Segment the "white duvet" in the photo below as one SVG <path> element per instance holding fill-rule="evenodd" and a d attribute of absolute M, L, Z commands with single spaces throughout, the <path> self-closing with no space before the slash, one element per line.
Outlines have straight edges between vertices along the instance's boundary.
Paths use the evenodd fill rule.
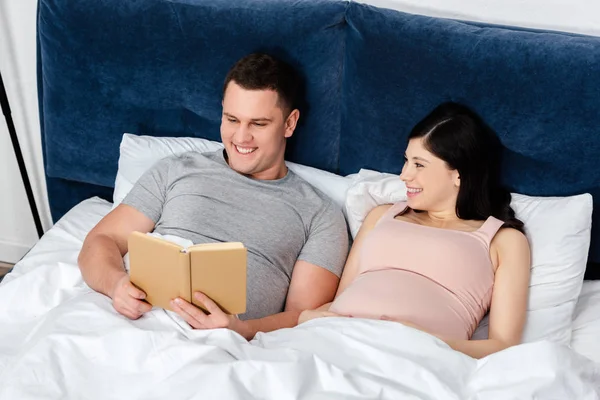
<path fill-rule="evenodd" d="M 174 314 L 156 309 L 134 322 L 115 313 L 108 298 L 92 291 L 84 284 L 76 264 L 76 258 L 84 235 L 106 212 L 106 203 L 92 198 L 74 209 L 47 234 L 30 253 L 0 285 L 0 399 L 254 399 L 600 399 L 600 366 L 566 347 L 544 342 L 521 345 L 480 360 L 475 360 L 449 349 L 445 344 L 426 334 L 393 322 L 338 318 L 325 318 L 311 321 L 298 327 L 259 335 L 250 343 L 228 330 L 193 331 Z"/>

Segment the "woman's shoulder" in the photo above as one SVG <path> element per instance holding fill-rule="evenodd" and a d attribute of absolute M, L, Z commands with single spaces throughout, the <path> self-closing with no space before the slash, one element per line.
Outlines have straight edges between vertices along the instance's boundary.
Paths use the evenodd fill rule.
<path fill-rule="evenodd" d="M 384 205 L 379 205 L 371 209 L 367 214 L 361 226 L 361 230 L 365 231 L 366 230 L 370 230 L 375 227 L 382 217 L 388 213 L 391 208 L 394 207 L 394 204 L 382 204 Z"/>
<path fill-rule="evenodd" d="M 492 242 L 503 247 L 522 246 L 524 245 L 529 246 L 529 242 L 525 234 L 517 229 L 510 227 L 501 227 L 493 238 Z"/>
<path fill-rule="evenodd" d="M 399 202 L 392 204 L 385 204 L 379 205 L 370 210 L 362 224 L 363 230 L 369 230 L 373 228 L 383 219 L 389 216 L 393 218 L 393 214 L 405 208 L 403 205 L 406 202 Z"/>
<path fill-rule="evenodd" d="M 401 201 L 396 203 L 385 204 L 379 205 L 372 209 L 367 215 L 365 222 L 369 219 L 369 222 L 375 223 L 378 221 L 389 211 L 393 209 L 398 209 L 399 211 L 403 210 L 406 206 L 406 201 Z"/>
<path fill-rule="evenodd" d="M 492 257 L 499 261 L 511 259 L 514 262 L 508 263 L 513 265 L 515 260 L 528 260 L 527 263 L 529 266 L 531 254 L 529 241 L 524 233 L 514 228 L 508 227 L 503 227 L 497 232 L 492 241 L 490 246 L 490 250 L 495 253 L 496 257 Z"/>

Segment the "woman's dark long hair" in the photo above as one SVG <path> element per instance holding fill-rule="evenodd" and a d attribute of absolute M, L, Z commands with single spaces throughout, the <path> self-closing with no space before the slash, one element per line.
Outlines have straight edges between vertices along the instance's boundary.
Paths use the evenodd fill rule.
<path fill-rule="evenodd" d="M 456 205 L 456 213 L 459 218 L 467 220 L 485 220 L 491 215 L 503 221 L 505 226 L 524 232 L 523 222 L 515 218 L 514 210 L 510 207 L 511 193 L 500 184 L 502 146 L 495 132 L 475 113 L 465 106 L 451 102 L 440 105 L 415 126 L 409 135 L 409 139 L 422 138 L 425 148 L 446 163 L 450 169 L 457 169 L 460 179 L 460 185 Z"/>

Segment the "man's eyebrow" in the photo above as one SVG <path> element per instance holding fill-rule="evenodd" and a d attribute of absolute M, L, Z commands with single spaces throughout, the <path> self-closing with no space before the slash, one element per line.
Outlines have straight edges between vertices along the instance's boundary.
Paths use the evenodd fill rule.
<path fill-rule="evenodd" d="M 262 117 L 258 118 L 254 118 L 250 120 L 253 122 L 272 122 L 272 119 L 270 118 L 265 117 Z M 223 116 L 224 115 L 230 118 L 237 119 L 238 119 L 237 117 L 227 112 L 223 112 Z"/>
<path fill-rule="evenodd" d="M 271 122 L 272 120 L 272 119 L 265 117 L 261 117 L 263 118 L 255 118 L 250 121 L 256 122 L 260 122 L 258 121 L 265 122 Z"/>

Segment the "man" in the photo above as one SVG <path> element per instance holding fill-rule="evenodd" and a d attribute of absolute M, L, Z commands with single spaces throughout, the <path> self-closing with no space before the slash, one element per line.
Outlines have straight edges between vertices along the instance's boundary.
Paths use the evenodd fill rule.
<path fill-rule="evenodd" d="M 299 82 L 296 72 L 288 65 L 265 54 L 251 54 L 238 61 L 227 75 L 224 86 L 221 137 L 226 150 L 213 153 L 190 153 L 162 160 L 143 176 L 120 205 L 99 222 L 86 238 L 78 261 L 84 279 L 90 287 L 112 298 L 114 308 L 128 318 L 137 319 L 152 308 L 143 300 L 146 294 L 131 283 L 123 265 L 123 257 L 127 250 L 127 239 L 132 231 L 148 232 L 152 231 L 184 237 L 195 243 L 242 241 L 248 250 L 247 280 L 248 311 L 238 317 L 224 314 L 205 294 L 197 292 L 193 295 L 206 306 L 209 314 L 181 299 L 174 299 L 170 307 L 196 329 L 230 328 L 250 340 L 259 331 L 266 332 L 285 327 L 295 326 L 301 311 L 315 308 L 333 299 L 347 254 L 348 246 L 347 229 L 343 215 L 331 200 L 287 169 L 284 160 L 286 139 L 292 136 L 300 115 L 294 104 Z"/>

